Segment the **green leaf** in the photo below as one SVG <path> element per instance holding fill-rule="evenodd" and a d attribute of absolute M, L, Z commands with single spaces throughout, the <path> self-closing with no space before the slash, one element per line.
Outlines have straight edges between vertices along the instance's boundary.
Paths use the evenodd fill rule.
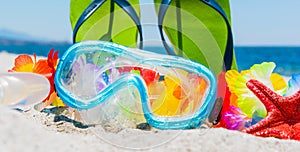
<path fill-rule="evenodd" d="M 87 40 L 98 40 L 111 41 L 123 45 L 133 47 L 137 47 L 138 30 L 134 22 L 130 16 L 118 5 L 112 0 L 107 0 L 81 25 L 76 35 L 76 42 Z M 73 31 L 76 24 L 81 15 L 84 11 L 94 0 L 71 0 L 70 7 L 70 18 Z M 137 0 L 129 0 L 128 2 L 132 5 L 138 15 L 139 15 L 139 5 L 138 7 L 139 1 Z"/>

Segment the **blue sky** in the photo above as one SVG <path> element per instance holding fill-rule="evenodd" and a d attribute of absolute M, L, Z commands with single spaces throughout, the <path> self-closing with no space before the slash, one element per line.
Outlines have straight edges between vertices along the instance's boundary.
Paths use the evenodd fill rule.
<path fill-rule="evenodd" d="M 296 45 L 300 46 L 300 0 L 287 0 L 289 1 L 281 0 L 231 0 L 232 16 L 232 23 L 234 35 L 235 43 L 237 45 Z"/>
<path fill-rule="evenodd" d="M 232 23 L 234 35 L 235 45 L 295 45 L 300 46 L 300 0 L 294 0 L 284 1 L 282 0 L 231 0 L 232 18 Z M 9 29 L 30 34 L 36 36 L 59 41 L 64 40 L 71 41 L 72 34 L 71 26 L 69 20 L 69 6 L 70 0 L 20 0 L 14 1 L 4 0 L 0 0 L 0 28 Z"/>

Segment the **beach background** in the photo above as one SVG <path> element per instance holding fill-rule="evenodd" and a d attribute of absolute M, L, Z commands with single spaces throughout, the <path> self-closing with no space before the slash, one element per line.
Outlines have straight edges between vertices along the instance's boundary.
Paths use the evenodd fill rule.
<path fill-rule="evenodd" d="M 25 112 L 10 109 L 6 107 L 0 107 L 1 112 L 0 119 L 0 151 L 21 151 L 25 152 L 38 151 L 120 151 L 209 151 L 298 151 L 300 148 L 300 142 L 292 140 L 282 140 L 270 137 L 266 138 L 258 137 L 236 131 L 232 131 L 221 128 L 210 128 L 206 127 L 198 129 L 188 130 L 177 130 L 167 131 L 152 129 L 149 131 L 131 128 L 124 128 L 116 132 L 106 130 L 100 125 L 84 128 L 80 128 L 70 121 L 55 121 L 55 114 L 48 114 L 44 112 L 40 112 L 32 108 Z M 299 68 L 295 67 L 297 61 L 289 62 L 281 58 L 291 59 L 293 56 L 286 56 L 285 53 L 289 52 L 298 57 L 300 52 L 300 47 L 235 47 L 239 69 L 248 69 L 251 65 L 265 61 L 272 61 L 278 64 L 275 71 L 285 75 L 287 79 L 291 73 L 298 72 Z M 13 67 L 14 59 L 21 53 L 31 54 L 35 53 L 40 58 L 44 58 L 52 47 L 60 51 L 60 56 L 70 45 L 57 46 L 53 45 L 32 45 L 25 44 L 20 46 L 13 45 L 4 47 L 0 54 L 0 71 L 5 72 Z M 257 58 L 256 54 L 260 54 L 260 58 Z M 280 53 L 283 53 L 278 57 Z"/>
<path fill-rule="evenodd" d="M 300 73 L 300 59 L 299 61 L 300 53 L 300 46 L 235 46 L 235 51 L 236 59 L 239 71 L 249 69 L 252 65 L 257 64 L 264 62 L 274 62 L 276 65 L 274 72 L 278 73 L 285 76 L 290 76 L 294 74 Z M 54 48 L 55 50 L 59 51 L 59 56 L 62 56 L 65 51 L 72 45 L 68 43 L 58 43 L 36 44 L 24 43 L 22 44 L 4 44 L 0 45 L 0 51 L 15 54 L 28 54 L 30 55 L 35 54 L 38 56 L 47 56 L 50 49 Z M 162 52 L 163 49 L 159 47 L 148 47 L 144 49 L 150 51 L 155 51 L 159 53 Z"/>
<path fill-rule="evenodd" d="M 88 152 L 101 151 L 172 151 L 176 152 L 189 151 L 265 151 L 300 151 L 300 142 L 293 140 L 282 140 L 270 137 L 266 138 L 258 137 L 236 131 L 232 131 L 221 128 L 210 128 L 204 127 L 199 129 L 170 131 L 152 129 L 148 131 L 137 129 L 127 128 L 114 132 L 107 131 L 99 125 L 83 128 L 78 127 L 73 119 L 57 120 L 56 115 L 38 111 L 32 108 L 28 108 L 23 112 L 0 106 L 0 152 L 11 152 L 54 151 L 58 152 L 73 151 L 84 151 Z M 269 0 L 261 1 L 257 0 L 247 1 L 232 0 L 232 25 L 234 37 L 235 51 L 239 71 L 248 69 L 254 64 L 259 64 L 263 62 L 276 62 L 275 72 L 285 76 L 287 81 L 292 74 L 300 73 L 300 36 L 300 30 L 299 9 L 300 1 L 296 0 L 286 1 L 279 1 Z M 45 58 L 52 47 L 58 51 L 60 57 L 71 45 L 72 31 L 69 19 L 69 8 L 70 0 L 58 1 L 44 1 L 32 0 L 15 2 L 15 1 L 0 0 L 0 20 L 0 72 L 6 72 L 13 67 L 14 59 L 20 54 L 36 55 L 40 58 Z M 162 48 L 150 47 L 145 50 L 159 50 Z M 151 0 L 139 0 L 145 4 Z M 154 35 L 149 35 L 150 40 Z M 148 32 L 152 34 L 156 32 Z"/>
<path fill-rule="evenodd" d="M 273 72 L 277 73 L 283 76 L 287 82 L 293 74 L 300 74 L 300 59 L 299 61 L 300 53 L 300 46 L 235 46 L 234 50 L 238 67 L 238 71 L 246 70 L 255 64 L 260 64 L 263 62 L 275 62 L 276 66 Z M 34 54 L 38 56 L 38 58 L 46 58 L 49 52 L 52 48 L 59 52 L 59 57 L 61 57 L 64 53 L 72 44 L 66 42 L 56 43 L 31 43 L 23 42 L 20 44 L 0 44 L 0 54 L 1 52 L 0 61 L 0 72 L 6 72 L 13 67 L 14 61 L 17 55 L 24 54 L 32 55 Z M 144 50 L 160 53 L 164 53 L 164 49 L 160 47 L 148 47 Z"/>

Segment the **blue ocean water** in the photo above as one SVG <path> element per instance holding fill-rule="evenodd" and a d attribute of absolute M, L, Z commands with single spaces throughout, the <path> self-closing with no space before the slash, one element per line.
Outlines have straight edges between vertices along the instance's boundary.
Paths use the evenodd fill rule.
<path fill-rule="evenodd" d="M 0 51 L 5 51 L 10 53 L 21 54 L 28 54 L 30 55 L 35 54 L 38 56 L 47 56 L 50 50 L 53 48 L 57 51 L 59 51 L 59 56 L 61 57 L 66 50 L 70 47 L 70 44 L 64 44 L 66 43 L 58 44 L 54 44 L 56 43 L 50 44 L 39 44 L 33 43 L 35 44 L 29 43 L 24 43 L 20 44 L 16 44 L 2 45 L 0 43 Z"/>
<path fill-rule="evenodd" d="M 300 47 L 269 47 L 271 46 L 265 47 L 246 47 L 238 46 L 240 47 L 235 47 L 236 58 L 239 70 L 243 70 L 248 69 L 254 64 L 259 64 L 263 62 L 272 62 L 276 63 L 276 67 L 274 71 L 275 72 L 284 75 L 289 76 L 293 74 L 300 73 Z"/>
<path fill-rule="evenodd" d="M 300 47 L 261 47 L 253 46 L 249 47 L 245 46 L 236 46 L 235 49 L 236 58 L 239 70 L 239 71 L 243 70 L 248 69 L 254 64 L 259 64 L 263 62 L 275 62 L 276 64 L 275 72 L 288 76 L 292 75 L 294 73 L 300 73 Z M 50 44 L 46 45 L 38 44 L 21 44 L 17 45 L 0 45 L 0 51 L 4 50 L 10 53 L 25 54 L 35 54 L 39 56 L 47 56 L 48 52 L 52 48 L 59 51 L 59 56 L 62 56 L 65 51 L 72 45 L 70 44 Z M 149 48 L 146 50 L 155 50 L 155 52 L 162 52 L 162 48 Z"/>

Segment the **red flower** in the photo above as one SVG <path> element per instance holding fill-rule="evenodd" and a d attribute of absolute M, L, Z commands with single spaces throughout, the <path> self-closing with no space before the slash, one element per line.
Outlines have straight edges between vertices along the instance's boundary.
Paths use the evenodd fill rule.
<path fill-rule="evenodd" d="M 54 52 L 54 49 L 51 49 L 48 55 L 48 58 L 46 59 L 41 59 L 38 61 L 36 61 L 36 55 L 34 54 L 32 60 L 32 57 L 26 54 L 20 55 L 15 59 L 14 66 L 11 70 L 7 70 L 10 72 L 31 72 L 43 75 L 44 76 L 49 80 L 51 86 L 50 88 L 50 92 L 48 96 L 45 101 L 49 99 L 50 95 L 54 92 L 55 92 L 54 83 L 54 77 L 58 60 L 58 51 Z"/>

